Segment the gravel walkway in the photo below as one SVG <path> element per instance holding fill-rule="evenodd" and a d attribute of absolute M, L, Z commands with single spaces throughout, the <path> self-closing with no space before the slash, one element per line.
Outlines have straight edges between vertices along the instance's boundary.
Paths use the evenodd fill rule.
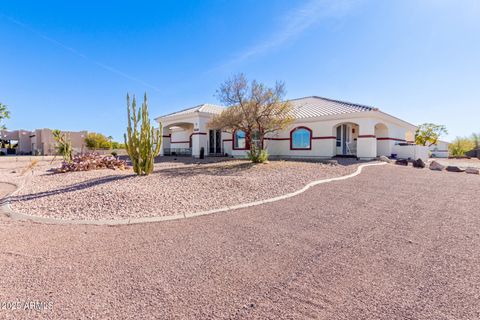
<path fill-rule="evenodd" d="M 315 162 L 285 161 L 273 161 L 267 164 L 255 165 L 243 160 L 231 160 L 214 163 L 192 164 L 173 161 L 156 164 L 154 173 L 145 177 L 137 177 L 130 171 L 101 170 L 60 174 L 52 174 L 45 171 L 46 167 L 37 171 L 24 188 L 12 198 L 11 207 L 17 211 L 38 216 L 68 219 L 119 219 L 170 215 L 202 211 L 270 198 L 297 190 L 310 181 L 349 174 L 357 168 L 358 162 L 345 162 L 341 165 L 334 165 Z"/>
<path fill-rule="evenodd" d="M 175 221 L 115 227 L 99 226 L 48 225 L 17 221 L 0 225 L 0 301 L 34 301 L 53 302 L 52 310 L 37 312 L 0 310 L 1 319 L 330 319 L 412 319 L 421 320 L 444 319 L 480 319 L 480 197 L 480 176 L 440 172 L 388 165 L 368 168 L 352 179 L 317 186 L 294 198 L 222 214 Z"/>

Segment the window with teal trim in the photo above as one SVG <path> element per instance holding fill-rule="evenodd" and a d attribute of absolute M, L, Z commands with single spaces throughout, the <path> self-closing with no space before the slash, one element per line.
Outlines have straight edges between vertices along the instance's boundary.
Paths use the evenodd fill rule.
<path fill-rule="evenodd" d="M 310 130 L 306 128 L 297 128 L 292 131 L 291 136 L 291 148 L 294 149 L 311 149 L 311 141 L 312 135 Z"/>

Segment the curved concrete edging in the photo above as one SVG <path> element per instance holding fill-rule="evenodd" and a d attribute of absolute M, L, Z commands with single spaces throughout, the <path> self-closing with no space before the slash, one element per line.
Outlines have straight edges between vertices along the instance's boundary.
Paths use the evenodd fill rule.
<path fill-rule="evenodd" d="M 309 183 L 302 188 L 296 191 L 282 195 L 267 199 L 215 209 L 204 211 L 160 217 L 151 217 L 111 220 L 106 219 L 96 220 L 72 220 L 53 218 L 48 218 L 16 212 L 11 208 L 8 197 L 12 196 L 20 190 L 19 188 L 5 198 L 0 209 L 11 218 L 19 220 L 30 220 L 36 222 L 51 224 L 63 224 L 96 225 L 123 225 L 165 221 L 177 220 L 223 212 L 260 205 L 286 199 L 299 195 L 314 186 L 330 182 L 345 180 L 359 175 L 364 167 L 373 166 L 384 165 L 388 163 L 380 162 L 382 163 L 363 164 L 358 167 L 356 171 L 350 174 L 343 176 L 319 180 L 313 181 Z"/>

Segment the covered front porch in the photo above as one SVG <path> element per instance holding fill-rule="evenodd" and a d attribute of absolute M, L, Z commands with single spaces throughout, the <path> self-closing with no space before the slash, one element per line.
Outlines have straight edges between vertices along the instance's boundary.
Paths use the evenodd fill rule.
<path fill-rule="evenodd" d="M 232 141 L 228 139 L 229 134 L 220 130 L 207 128 L 206 125 L 199 127 L 200 119 L 196 121 L 188 122 L 180 122 L 166 123 L 163 127 L 163 141 L 160 155 L 165 156 L 190 156 L 198 158 L 203 157 L 216 157 L 225 156 L 231 150 L 226 146 L 226 141 Z"/>
<path fill-rule="evenodd" d="M 406 141 L 402 139 L 396 139 L 389 136 L 389 129 L 387 125 L 383 123 L 369 124 L 361 124 L 354 122 L 344 122 L 334 126 L 335 145 L 334 154 L 336 156 L 355 157 L 361 157 L 363 158 L 381 156 L 391 156 L 393 143 L 396 141 Z"/>

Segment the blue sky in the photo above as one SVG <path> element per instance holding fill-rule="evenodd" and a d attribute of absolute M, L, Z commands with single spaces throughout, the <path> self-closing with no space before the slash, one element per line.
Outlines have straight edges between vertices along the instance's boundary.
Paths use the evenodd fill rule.
<path fill-rule="evenodd" d="M 238 72 L 270 85 L 279 79 L 286 82 L 287 98 L 317 95 L 375 106 L 386 112 L 416 124 L 430 122 L 446 125 L 449 131 L 448 139 L 480 131 L 480 0 L 374 0 L 256 1 L 252 0 L 158 1 L 2 1 L 0 5 L 0 101 L 9 106 L 13 118 L 5 123 L 11 129 L 57 128 L 67 130 L 86 130 L 104 133 L 121 141 L 126 125 L 125 97 L 127 92 L 141 96 L 148 92 L 151 117 L 206 102 L 218 103 L 214 92 L 225 79 Z"/>

